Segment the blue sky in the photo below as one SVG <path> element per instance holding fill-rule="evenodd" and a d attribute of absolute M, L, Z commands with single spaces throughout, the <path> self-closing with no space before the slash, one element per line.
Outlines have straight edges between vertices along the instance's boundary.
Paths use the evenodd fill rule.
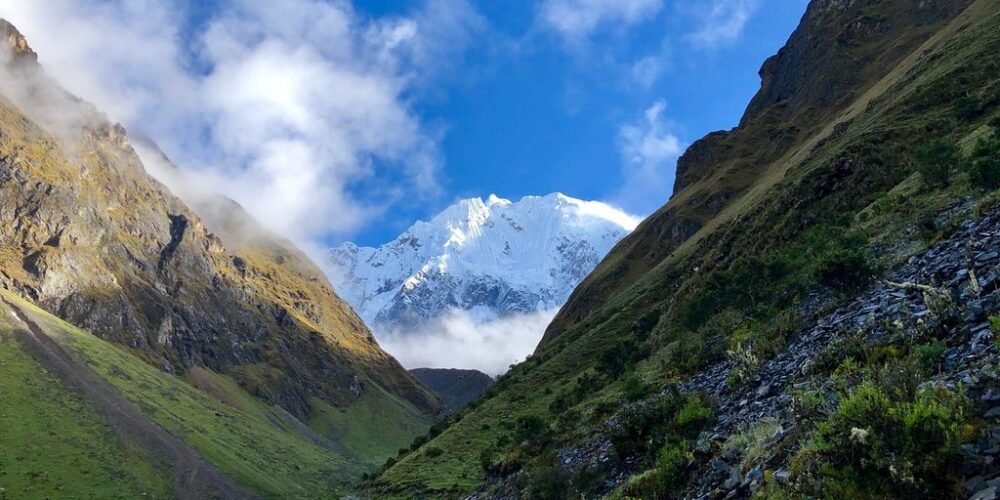
<path fill-rule="evenodd" d="M 759 85 L 758 71 L 762 62 L 781 47 L 800 19 L 807 3 L 803 0 L 774 0 L 770 5 L 750 7 L 752 14 L 738 37 L 700 46 L 685 37 L 701 28 L 702 19 L 684 13 L 675 3 L 667 2 L 658 13 L 623 30 L 611 25 L 595 29 L 585 46 L 571 47 L 557 33 L 541 30 L 537 24 L 537 6 L 529 2 L 479 2 L 478 7 L 500 40 L 483 40 L 470 47 L 463 63 L 463 75 L 446 82 L 442 94 L 432 96 L 420 108 L 423 115 L 446 124 L 447 130 L 442 143 L 445 165 L 447 198 L 487 195 L 494 192 L 509 198 L 560 191 L 575 197 L 610 201 L 635 214 L 646 215 L 665 203 L 673 182 L 673 161 L 666 167 L 661 186 L 632 200 L 617 191 L 624 183 L 619 132 L 623 124 L 633 122 L 658 102 L 664 103 L 663 121 L 684 146 L 711 131 L 734 126 Z M 368 227 L 355 237 L 360 244 L 378 244 L 394 237 L 414 219 L 428 216 L 427 207 L 400 208 L 388 223 Z M 632 64 L 651 55 L 663 69 L 648 86 L 632 78 Z M 364 3 L 373 16 L 399 12 L 399 2 L 386 0 Z M 496 46 L 506 42 L 524 44 L 516 50 Z"/>
<path fill-rule="evenodd" d="M 390 240 L 417 219 L 427 218 L 458 198 L 496 194 L 510 198 L 561 191 L 574 197 L 606 201 L 642 216 L 663 205 L 671 191 L 676 154 L 705 133 L 734 126 L 759 85 L 758 68 L 783 45 L 805 10 L 806 0 L 565 0 L 503 1 L 429 0 L 417 1 L 230 0 L 173 2 L 149 0 L 63 0 L 19 2 L 0 0 L 0 13 L 24 30 L 46 67 L 71 90 L 92 101 L 131 130 L 150 135 L 184 171 L 183 179 L 164 179 L 176 191 L 218 190 L 244 204 L 254 215 L 313 251 L 346 240 L 374 246 Z"/>

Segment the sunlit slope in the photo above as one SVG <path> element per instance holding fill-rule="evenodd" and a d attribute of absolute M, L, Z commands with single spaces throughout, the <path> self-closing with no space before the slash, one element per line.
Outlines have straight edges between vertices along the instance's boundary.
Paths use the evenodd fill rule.
<path fill-rule="evenodd" d="M 3 292 L 4 297 L 16 303 L 57 342 L 83 360 L 162 427 L 191 445 L 213 464 L 245 486 L 273 498 L 336 498 L 352 487 L 369 462 L 378 458 L 384 449 L 365 450 L 339 441 L 348 431 L 336 417 L 343 412 L 333 407 L 322 408 L 322 413 L 332 424 L 315 431 L 279 407 L 270 407 L 247 393 L 229 378 L 205 369 L 193 370 L 183 377 L 176 377 L 155 369 L 128 351 L 112 345 L 53 316 L 7 292 Z M 428 425 L 419 412 L 400 403 L 399 407 L 389 407 L 380 409 L 400 419 L 394 425 L 408 425 L 414 435 Z M 376 414 L 353 409 L 356 423 L 349 431 L 350 436 L 374 436 L 389 425 L 383 421 L 374 422 L 382 426 L 366 425 Z M 397 433 L 385 439 L 408 440 L 413 436 Z"/>
<path fill-rule="evenodd" d="M 106 340 L 129 347 L 155 367 L 180 374 L 195 366 L 226 374 L 254 396 L 304 419 L 311 414 L 310 398 L 317 397 L 334 406 L 345 408 L 357 398 L 357 388 L 392 394 L 429 415 L 435 413 L 438 401 L 381 348 L 363 322 L 335 293 L 322 272 L 293 244 L 265 230 L 234 203 L 221 203 L 204 217 L 177 197 L 148 174 L 126 131 L 91 105 L 67 93 L 45 73 L 24 38 L 10 24 L 0 20 L 5 50 L 0 90 L 0 283 L 58 316 Z"/>
<path fill-rule="evenodd" d="M 915 10 L 910 2 L 832 2 L 815 0 L 799 29 L 820 50 L 837 51 L 838 63 L 796 80 L 795 64 L 768 68 L 763 93 L 769 95 L 768 83 L 796 81 L 797 91 L 767 105 L 753 106 L 738 130 L 710 138 L 692 150 L 674 199 L 621 243 L 575 293 L 532 358 L 501 378 L 488 394 L 441 433 L 390 466 L 371 489 L 379 494 L 459 498 L 487 480 L 500 487 L 505 476 L 487 476 L 482 463 L 528 481 L 537 470 L 550 471 L 558 450 L 573 449 L 606 430 L 606 422 L 625 406 L 631 375 L 657 389 L 688 378 L 724 356 L 741 321 L 760 326 L 794 312 L 821 283 L 828 261 L 840 265 L 851 251 L 878 255 L 878 266 L 892 267 L 948 230 L 945 222 L 935 222 L 934 215 L 956 206 L 953 216 L 968 215 L 985 193 L 960 173 L 947 189 L 927 189 L 910 157 L 915 146 L 933 139 L 946 138 L 967 153 L 996 117 L 1000 96 L 1000 8 L 995 1 L 941 2 Z M 549 441 L 528 455 L 510 437 L 519 435 L 519 423 L 536 416 L 549 425 Z M 896 30 L 856 39 L 855 20 L 869 14 Z M 619 361 L 626 366 L 626 377 L 608 376 L 608 366 Z M 717 323 L 730 313 L 739 319 L 729 330 Z M 823 93 L 837 81 L 834 94 Z M 794 46 L 782 50 L 787 60 Z"/>
<path fill-rule="evenodd" d="M 149 455 L 134 444 L 122 441 L 104 421 L 91 404 L 67 389 L 24 351 L 16 338 L 6 308 L 0 307 L 0 445 L 0 498 L 66 498 L 114 499 L 143 498 L 160 499 L 172 497 L 167 478 L 151 464 Z"/>

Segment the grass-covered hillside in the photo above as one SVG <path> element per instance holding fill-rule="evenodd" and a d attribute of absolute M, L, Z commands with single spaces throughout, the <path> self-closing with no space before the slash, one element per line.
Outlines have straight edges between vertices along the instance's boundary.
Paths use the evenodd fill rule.
<path fill-rule="evenodd" d="M 0 449 L 0 498 L 58 498 L 78 492 L 88 492 L 81 498 L 167 498 L 171 496 L 167 477 L 153 466 L 151 458 L 141 449 L 119 439 L 111 426 L 106 423 L 89 402 L 66 388 L 23 349 L 15 337 L 8 310 L 4 309 L 0 321 L 0 365 L 4 373 L 0 380 L 0 425 L 3 429 L 3 445 Z"/>
<path fill-rule="evenodd" d="M 319 402 L 313 421 L 303 422 L 278 406 L 269 406 L 246 392 L 229 377 L 204 369 L 193 369 L 183 376 L 173 376 L 151 366 L 128 350 L 108 343 L 57 318 L 11 294 L 2 291 L 4 299 L 11 302 L 53 340 L 96 373 L 165 431 L 187 443 L 212 465 L 250 491 L 268 498 L 336 498 L 355 488 L 358 478 L 400 442 L 407 442 L 429 425 L 427 417 L 402 403 L 384 406 L 382 398 L 368 397 L 345 411 Z M 136 443 L 117 443 L 114 425 L 90 408 L 86 399 L 62 386 L 39 363 L 23 351 L 13 332 L 16 325 L 5 306 L 1 352 L 10 377 L 4 377 L 5 388 L 0 410 L 7 424 L 0 464 L 0 486 L 13 498 L 23 498 L 18 492 L 35 496 L 50 490 L 95 495 L 90 498 L 136 498 L 140 490 L 158 498 L 174 496 L 163 473 L 149 464 L 158 462 Z"/>
<path fill-rule="evenodd" d="M 963 223 L 993 212 L 1000 180 L 1000 8 L 995 1 L 946 2 L 839 2 L 815 0 L 787 46 L 764 66 L 764 86 L 738 128 L 709 136 L 686 153 L 674 198 L 617 247 L 574 294 L 532 357 L 504 376 L 477 402 L 398 454 L 369 486 L 373 496 L 457 498 L 475 491 L 484 497 L 558 498 L 601 497 L 665 498 L 692 495 L 793 498 L 830 490 L 835 498 L 961 498 L 961 483 L 984 472 L 958 455 L 976 455 L 992 424 L 959 385 L 985 390 L 954 375 L 970 368 L 957 353 L 966 352 L 996 305 L 982 275 L 991 275 L 992 258 L 977 232 L 957 232 Z M 854 355 L 829 351 L 830 363 L 852 359 L 849 366 L 804 367 L 842 336 L 855 339 Z M 941 250 L 919 253 L 942 242 L 968 253 L 937 265 Z M 892 288 L 880 281 L 887 276 L 918 281 Z M 858 300 L 901 293 L 900 303 Z M 917 255 L 925 268 L 900 268 Z M 831 320 L 840 327 L 815 330 Z"/>

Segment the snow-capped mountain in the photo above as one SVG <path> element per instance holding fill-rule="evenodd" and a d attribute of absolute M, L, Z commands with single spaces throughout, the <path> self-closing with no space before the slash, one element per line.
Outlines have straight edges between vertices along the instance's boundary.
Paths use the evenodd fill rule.
<path fill-rule="evenodd" d="M 434 318 L 451 309 L 461 309 L 484 321 L 512 314 L 559 308 L 567 299 L 570 293 L 618 241 L 636 227 L 637 219 L 604 203 L 578 200 L 556 193 L 544 197 L 528 196 L 514 202 L 491 195 L 488 199 L 470 198 L 452 205 L 428 222 L 417 222 L 395 240 L 378 248 L 361 247 L 348 243 L 329 251 L 331 278 L 339 295 L 349 302 L 371 326 L 383 331 L 397 327 L 410 328 Z"/>

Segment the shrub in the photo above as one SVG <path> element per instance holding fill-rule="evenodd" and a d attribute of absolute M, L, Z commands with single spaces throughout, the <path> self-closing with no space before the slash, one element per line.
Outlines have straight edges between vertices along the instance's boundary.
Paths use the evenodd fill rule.
<path fill-rule="evenodd" d="M 757 355 L 752 345 L 748 342 L 738 344 L 727 352 L 728 357 L 733 361 L 733 366 L 729 373 L 727 381 L 731 387 L 736 387 L 742 385 L 754 377 L 761 364 L 760 358 Z"/>
<path fill-rule="evenodd" d="M 539 417 L 534 415 L 517 417 L 512 436 L 513 444 L 519 444 L 526 447 L 541 447 L 545 445 L 550 437 L 551 431 L 546 421 Z"/>
<path fill-rule="evenodd" d="M 623 389 L 622 387 L 623 396 L 626 401 L 634 402 L 643 398 L 648 395 L 651 389 L 649 385 L 644 382 L 641 378 L 634 374 L 627 376 L 623 381 Z"/>
<path fill-rule="evenodd" d="M 670 442 L 662 448 L 658 454 L 657 461 L 657 469 L 666 487 L 663 491 L 667 491 L 683 474 L 685 468 L 691 461 L 690 445 L 684 441 Z"/>
<path fill-rule="evenodd" d="M 413 440 L 410 446 L 410 451 L 414 451 L 421 447 L 421 446 L 429 441 L 428 437 L 426 435 L 422 436 L 419 436 Z"/>
<path fill-rule="evenodd" d="M 526 470 L 521 479 L 523 492 L 526 498 L 535 498 L 541 500 L 561 500 L 570 498 L 570 474 L 561 467 L 549 460 Z"/>
<path fill-rule="evenodd" d="M 875 274 L 875 270 L 863 247 L 843 247 L 832 250 L 821 255 L 815 273 L 819 282 L 835 290 L 843 292 L 854 292 L 858 291 L 871 282 L 872 278 Z"/>
<path fill-rule="evenodd" d="M 811 446 L 801 449 L 796 461 L 799 472 L 813 481 L 812 488 L 838 497 L 862 494 L 867 497 L 926 498 L 954 488 L 960 476 L 962 431 L 965 421 L 965 401 L 959 396 L 945 389 L 924 389 L 909 400 L 895 399 L 873 383 L 863 383 L 843 399 L 835 413 L 817 426 Z"/>
<path fill-rule="evenodd" d="M 767 417 L 743 428 L 728 439 L 724 445 L 724 449 L 734 451 L 740 454 L 742 468 L 747 469 L 752 465 L 763 459 L 773 444 L 773 440 L 781 427 L 779 421 L 773 417 Z"/>
<path fill-rule="evenodd" d="M 678 411 L 674 418 L 674 423 L 679 429 L 689 431 L 698 430 L 711 419 L 713 412 L 711 408 L 707 405 L 702 396 L 698 395 L 691 395 L 686 398 L 686 402 Z"/>
<path fill-rule="evenodd" d="M 649 350 L 648 346 L 633 339 L 619 340 L 599 355 L 597 367 L 598 372 L 605 374 L 613 378 L 617 378 L 633 367 L 636 363 L 649 356 Z"/>
<path fill-rule="evenodd" d="M 970 96 L 963 96 L 956 101 L 953 108 L 956 117 L 963 122 L 969 122 L 977 118 L 980 112 L 979 107 L 979 102 L 974 98 Z"/>
<path fill-rule="evenodd" d="M 668 344 L 665 348 L 664 361 L 664 370 L 678 375 L 689 373 L 698 368 L 712 357 L 712 353 L 707 348 L 707 339 L 701 332 L 685 332 L 676 340 Z"/>
<path fill-rule="evenodd" d="M 913 163 L 916 169 L 921 175 L 927 185 L 934 187 L 947 187 L 950 183 L 950 176 L 953 169 L 957 168 L 960 162 L 960 151 L 956 145 L 944 139 L 935 139 L 917 148 L 913 154 Z"/>
<path fill-rule="evenodd" d="M 630 479 L 628 483 L 620 490 L 619 498 L 656 498 L 661 499 L 679 496 L 676 487 L 682 478 L 688 465 L 691 461 L 690 444 L 685 441 L 673 441 L 663 446 L 658 453 L 655 467 Z"/>
<path fill-rule="evenodd" d="M 430 447 L 423 452 L 429 458 L 435 458 L 439 457 L 445 453 L 442 449 L 435 447 Z"/>
<path fill-rule="evenodd" d="M 932 372 L 937 371 L 938 365 L 946 350 L 946 344 L 938 339 L 930 343 L 918 346 L 914 350 L 914 355 L 917 365 L 925 372 Z"/>
<path fill-rule="evenodd" d="M 609 436 L 619 459 L 623 460 L 636 456 L 645 456 L 662 445 L 667 428 L 682 403 L 679 395 L 673 394 L 628 407 L 623 410 L 619 423 L 611 431 Z"/>
<path fill-rule="evenodd" d="M 660 320 L 660 315 L 658 311 L 653 310 L 645 313 L 632 325 L 632 330 L 637 340 L 642 341 L 647 339 Z"/>
<path fill-rule="evenodd" d="M 1000 129 L 995 129 L 989 138 L 980 139 L 975 147 L 968 161 L 967 166 L 971 181 L 977 186 L 991 190 L 1000 188 Z"/>

